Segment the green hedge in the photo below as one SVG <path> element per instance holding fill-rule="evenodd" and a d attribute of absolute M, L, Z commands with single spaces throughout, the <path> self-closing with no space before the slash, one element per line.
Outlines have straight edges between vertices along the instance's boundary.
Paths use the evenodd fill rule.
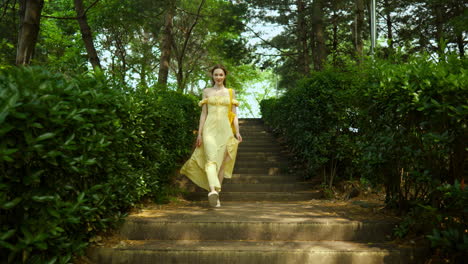
<path fill-rule="evenodd" d="M 11 263 L 69 263 L 73 253 L 82 252 L 91 236 L 97 232 L 113 227 L 119 221 L 126 210 L 145 195 L 158 199 L 166 184 L 170 182 L 170 174 L 190 152 L 194 137 L 192 132 L 199 114 L 196 99 L 176 93 L 150 90 L 124 91 L 110 87 L 103 77 L 82 76 L 72 77 L 52 73 L 40 68 L 16 68 L 0 72 L 0 220 L 2 224 L 0 231 L 0 255 Z"/>
<path fill-rule="evenodd" d="M 331 69 L 315 73 L 311 77 L 301 81 L 297 87 L 288 91 L 280 98 L 261 101 L 262 116 L 268 126 L 284 137 L 298 158 L 307 167 L 309 177 L 323 175 L 325 184 L 331 185 L 335 176 L 342 179 L 357 178 L 374 184 L 383 183 L 386 191 L 386 202 L 389 207 L 405 212 L 419 208 L 417 216 L 437 213 L 454 219 L 445 226 L 428 220 L 424 233 L 432 235 L 434 245 L 445 243 L 447 253 L 451 245 L 457 244 L 459 249 L 468 246 L 468 211 L 457 202 L 447 211 L 448 196 L 453 195 L 452 191 L 441 191 L 441 186 L 457 184 L 466 174 L 468 123 L 468 60 L 449 55 L 435 63 L 425 56 L 414 57 L 405 62 L 397 58 L 382 60 L 339 72 Z M 467 201 L 468 189 L 456 193 L 458 200 Z M 407 229 L 402 226 L 398 231 L 401 235 L 414 228 L 409 224 Z M 440 233 L 450 237 L 450 243 L 442 241 Z M 458 234 L 446 234 L 446 230 L 457 230 Z"/>
<path fill-rule="evenodd" d="M 355 148 L 351 141 L 354 134 L 353 112 L 349 102 L 353 87 L 359 84 L 352 74 L 342 73 L 328 70 L 323 72 L 316 72 L 309 78 L 301 81 L 295 89 L 288 90 L 281 98 L 264 100 L 261 103 L 262 116 L 266 123 L 276 132 L 284 136 L 289 146 L 296 154 L 298 161 L 306 166 L 308 177 L 313 177 L 319 174 L 324 177 L 324 184 L 332 185 L 335 175 L 341 175 L 345 169 L 350 176 L 354 173 L 351 164 L 355 155 Z"/>
<path fill-rule="evenodd" d="M 289 90 L 281 98 L 264 100 L 261 104 L 262 115 L 265 121 L 272 129 L 285 137 L 291 147 L 309 170 L 310 176 L 314 176 L 325 168 L 326 177 L 332 176 L 334 171 L 340 178 L 363 177 L 374 183 L 383 182 L 387 188 L 387 202 L 405 206 L 405 201 L 426 199 L 429 192 L 444 182 L 454 183 L 456 179 L 461 180 L 465 174 L 467 132 L 468 94 L 467 59 L 462 60 L 447 55 L 447 60 L 436 63 L 425 57 L 416 57 L 405 63 L 394 63 L 390 61 L 380 61 L 352 70 L 340 72 L 331 70 L 315 73 L 309 78 L 302 80 L 296 88 Z"/>

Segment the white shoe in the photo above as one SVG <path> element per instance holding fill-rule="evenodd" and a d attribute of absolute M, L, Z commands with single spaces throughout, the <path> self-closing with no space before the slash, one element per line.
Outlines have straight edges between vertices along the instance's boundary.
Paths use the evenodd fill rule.
<path fill-rule="evenodd" d="M 220 200 L 219 201 L 219 197 L 218 195 L 217 203 L 215 207 L 221 207 Z"/>
<path fill-rule="evenodd" d="M 210 206 L 215 207 L 217 205 L 217 201 L 219 201 L 219 196 L 218 192 L 214 191 L 213 191 L 208 194 L 208 198 Z"/>

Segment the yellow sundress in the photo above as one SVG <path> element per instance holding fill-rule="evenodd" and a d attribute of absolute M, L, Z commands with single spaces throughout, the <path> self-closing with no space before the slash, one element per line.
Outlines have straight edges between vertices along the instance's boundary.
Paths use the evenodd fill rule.
<path fill-rule="evenodd" d="M 211 96 L 200 101 L 199 106 L 207 105 L 208 113 L 203 128 L 202 137 L 203 141 L 201 146 L 196 148 L 191 157 L 181 168 L 181 174 L 185 175 L 197 185 L 210 192 L 210 185 L 215 187 L 215 191 L 221 192 L 221 186 L 218 177 L 219 170 L 227 150 L 228 157 L 224 166 L 224 178 L 231 178 L 235 162 L 239 142 L 234 136 L 229 122 L 228 115 L 230 100 L 230 96 Z M 232 104 L 238 106 L 239 102 L 233 98 Z"/>

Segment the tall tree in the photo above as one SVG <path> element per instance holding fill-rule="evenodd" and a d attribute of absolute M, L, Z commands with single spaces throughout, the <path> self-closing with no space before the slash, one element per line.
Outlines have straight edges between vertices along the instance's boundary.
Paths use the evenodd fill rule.
<path fill-rule="evenodd" d="M 40 26 L 41 12 L 44 4 L 44 0 L 19 0 L 20 8 L 20 28 L 18 38 L 18 43 L 16 61 L 16 65 L 29 65 L 31 60 L 33 56 L 38 37 Z"/>
<path fill-rule="evenodd" d="M 165 87 L 167 86 L 167 82 L 169 71 L 171 55 L 173 39 L 172 36 L 173 32 L 173 20 L 176 7 L 176 0 L 171 0 L 169 6 L 166 11 L 165 18 L 164 30 L 162 35 L 161 48 L 161 53 L 158 78 L 158 83 Z"/>
<path fill-rule="evenodd" d="M 355 2 L 355 18 L 353 30 L 354 41 L 353 42 L 355 49 L 356 56 L 358 57 L 358 61 L 362 60 L 363 52 L 363 41 L 362 34 L 364 22 L 364 0 L 354 0 Z"/>
<path fill-rule="evenodd" d="M 317 71 L 321 71 L 325 62 L 326 56 L 325 36 L 324 25 L 323 0 L 315 0 L 312 6 L 313 10 L 312 25 L 314 37 L 314 42 L 313 46 L 314 54 L 314 69 Z"/>
<path fill-rule="evenodd" d="M 306 10 L 306 6 L 304 0 L 296 0 L 297 16 L 297 35 L 299 40 L 298 43 L 299 56 L 298 57 L 299 65 L 299 69 L 303 75 L 309 75 L 310 71 L 309 46 L 307 42 L 308 36 L 307 37 L 308 29 L 307 31 Z"/>
<path fill-rule="evenodd" d="M 84 41 L 88 56 L 93 68 L 97 68 L 101 69 L 100 61 L 95 48 L 90 26 L 89 26 L 86 15 L 87 10 L 100 0 L 96 0 L 86 11 L 84 8 L 83 0 L 74 0 L 74 4 L 77 15 L 77 19 L 82 37 L 83 41 Z"/>
<path fill-rule="evenodd" d="M 383 10 L 385 15 L 385 19 L 387 32 L 387 39 L 390 50 L 393 50 L 394 48 L 393 33 L 393 19 L 391 15 L 391 13 L 393 9 L 389 0 L 384 0 L 383 5 Z"/>

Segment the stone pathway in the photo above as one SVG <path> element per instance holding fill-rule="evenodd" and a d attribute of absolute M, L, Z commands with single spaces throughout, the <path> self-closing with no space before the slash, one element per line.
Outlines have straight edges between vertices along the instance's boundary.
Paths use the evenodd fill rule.
<path fill-rule="evenodd" d="M 421 261 L 425 253 L 425 249 L 402 246 L 388 240 L 397 219 L 381 214 L 374 214 L 374 208 L 366 208 L 351 203 L 322 200 L 320 192 L 314 188 L 318 181 L 301 182 L 301 177 L 289 170 L 288 154 L 265 129 L 260 119 L 240 119 L 244 142 L 239 146 L 234 178 L 225 180 L 220 195 L 222 208 L 212 208 L 208 206 L 207 192 L 199 188 L 186 196 L 190 203 L 163 209 L 156 205 L 150 206 L 130 215 L 120 230 L 120 241 L 103 246 L 89 248 L 88 257 L 96 263 L 104 264 L 111 263 L 189 263 L 193 264 L 230 263 L 242 264 L 305 263 L 337 264 L 346 263 L 417 263 Z M 341 210 L 345 204 L 348 210 Z"/>

